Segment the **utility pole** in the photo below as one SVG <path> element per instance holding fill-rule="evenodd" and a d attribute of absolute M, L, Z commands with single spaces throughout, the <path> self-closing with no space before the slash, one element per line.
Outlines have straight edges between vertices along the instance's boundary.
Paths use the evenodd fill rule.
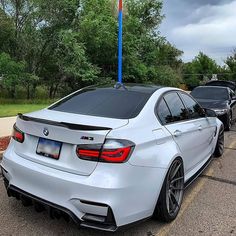
<path fill-rule="evenodd" d="M 119 2 L 119 25 L 118 42 L 118 81 L 121 85 L 122 84 L 123 76 L 123 64 L 123 49 L 122 51 L 123 43 L 123 25 L 123 2 L 122 0 L 118 0 Z"/>

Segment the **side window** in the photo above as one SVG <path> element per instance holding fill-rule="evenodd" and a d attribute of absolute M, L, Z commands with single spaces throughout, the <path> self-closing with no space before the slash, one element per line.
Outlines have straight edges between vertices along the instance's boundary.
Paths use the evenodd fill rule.
<path fill-rule="evenodd" d="M 162 99 L 158 106 L 157 111 L 157 115 L 158 113 L 159 118 L 161 121 L 163 125 L 167 124 L 171 122 L 172 118 L 169 108 L 167 106 L 166 101 L 165 103 L 164 99 Z"/>
<path fill-rule="evenodd" d="M 185 104 L 185 105 L 187 108 L 189 115 L 190 119 L 196 119 L 204 116 L 204 114 L 203 110 L 200 105 L 193 100 L 189 95 L 182 93 L 181 92 L 181 96 Z"/>
<path fill-rule="evenodd" d="M 171 113 L 171 122 L 175 122 L 185 120 L 189 119 L 188 118 L 188 113 L 181 100 L 179 96 L 175 91 L 164 96 L 164 100 L 165 100 L 168 107 Z"/>

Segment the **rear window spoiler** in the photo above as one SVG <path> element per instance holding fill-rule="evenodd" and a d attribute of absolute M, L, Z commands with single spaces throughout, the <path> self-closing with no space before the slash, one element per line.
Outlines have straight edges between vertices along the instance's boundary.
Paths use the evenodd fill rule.
<path fill-rule="evenodd" d="M 106 127 L 90 126 L 78 124 L 75 124 L 63 122 L 57 122 L 49 120 L 42 119 L 36 118 L 31 117 L 23 115 L 24 114 L 18 114 L 18 118 L 25 121 L 29 121 L 46 124 L 49 125 L 58 126 L 66 128 L 73 130 L 93 131 L 104 130 L 112 130 L 112 128 Z"/>

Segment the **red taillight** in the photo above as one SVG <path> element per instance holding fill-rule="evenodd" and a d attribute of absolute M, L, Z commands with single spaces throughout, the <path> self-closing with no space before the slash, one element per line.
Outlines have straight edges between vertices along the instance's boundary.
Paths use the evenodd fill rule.
<path fill-rule="evenodd" d="M 130 147 L 126 147 L 112 150 L 103 150 L 101 153 L 100 159 L 103 161 L 108 162 L 118 163 L 122 163 L 126 161 L 127 157 L 128 158 L 132 148 L 129 146 Z"/>
<path fill-rule="evenodd" d="M 99 151 L 83 150 L 77 149 L 77 153 L 80 158 L 85 159 L 97 159 L 99 156 L 100 151 L 99 153 Z"/>
<path fill-rule="evenodd" d="M 105 144 L 103 145 L 97 145 L 97 148 L 92 145 L 78 145 L 77 148 L 76 152 L 79 158 L 83 159 L 84 160 L 96 161 L 114 163 L 123 163 L 127 161 L 130 156 L 135 145 L 131 142 L 126 140 L 106 140 Z"/>
<path fill-rule="evenodd" d="M 12 138 L 18 142 L 23 143 L 24 141 L 24 133 L 16 127 L 16 125 L 13 126 L 13 131 Z"/>

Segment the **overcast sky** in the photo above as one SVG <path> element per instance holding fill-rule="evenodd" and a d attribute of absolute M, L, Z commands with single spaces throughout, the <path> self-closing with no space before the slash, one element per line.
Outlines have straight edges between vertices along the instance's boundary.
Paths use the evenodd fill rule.
<path fill-rule="evenodd" d="M 183 60 L 188 61 L 192 60 L 197 55 L 200 50 L 216 60 L 219 64 L 223 64 L 224 59 L 232 52 L 233 48 L 236 48 L 236 0 L 164 0 L 164 13 L 166 16 L 161 27 L 161 32 L 167 39 L 169 41 L 184 52 Z"/>

